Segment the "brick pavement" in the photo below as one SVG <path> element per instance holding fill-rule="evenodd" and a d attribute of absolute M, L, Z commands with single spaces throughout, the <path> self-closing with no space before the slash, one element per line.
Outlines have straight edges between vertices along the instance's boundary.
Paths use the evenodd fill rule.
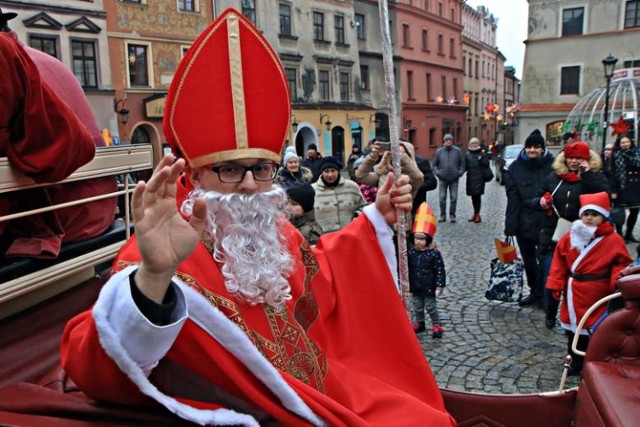
<path fill-rule="evenodd" d="M 566 351 L 566 339 L 560 327 L 550 330 L 544 327 L 544 311 L 534 307 L 519 307 L 517 303 L 502 303 L 485 300 L 484 293 L 489 276 L 490 259 L 495 257 L 493 238 L 503 236 L 506 197 L 504 187 L 493 181 L 487 184 L 481 213 L 482 222 L 478 224 L 467 222 L 472 210 L 470 198 L 465 195 L 466 176 L 460 180 L 458 200 L 457 223 L 439 223 L 435 240 L 442 252 L 447 270 L 447 286 L 444 297 L 438 300 L 440 314 L 446 331 L 442 340 L 433 340 L 429 332 L 419 335 L 420 342 L 440 386 L 455 390 L 495 393 L 526 393 L 558 390 Z M 438 214 L 437 190 L 428 193 L 429 200 Z M 568 386 L 577 385 L 577 378 L 569 377 Z"/>

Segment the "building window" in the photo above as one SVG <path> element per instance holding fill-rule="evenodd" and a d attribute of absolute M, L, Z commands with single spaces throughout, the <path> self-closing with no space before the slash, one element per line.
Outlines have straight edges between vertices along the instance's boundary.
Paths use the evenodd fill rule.
<path fill-rule="evenodd" d="M 345 44 L 345 35 L 344 20 L 344 16 L 340 15 L 334 15 L 335 37 L 335 42 L 341 44 Z"/>
<path fill-rule="evenodd" d="M 190 47 L 191 46 L 181 46 L 181 60 L 187 54 Z"/>
<path fill-rule="evenodd" d="M 458 86 L 458 80 L 457 78 L 453 78 L 453 92 L 452 96 L 457 100 Z"/>
<path fill-rule="evenodd" d="M 57 48 L 57 41 L 56 37 L 39 36 L 29 35 L 29 45 L 33 48 L 48 54 L 58 59 Z"/>
<path fill-rule="evenodd" d="M 255 1 L 253 0 L 242 0 L 242 14 L 247 18 L 255 25 L 257 24 L 256 20 L 256 16 Z"/>
<path fill-rule="evenodd" d="M 640 26 L 640 0 L 631 0 L 626 2 L 625 15 L 624 27 L 627 28 Z"/>
<path fill-rule="evenodd" d="M 285 68 L 285 72 L 287 77 L 287 80 L 291 99 L 292 103 L 297 101 L 297 70 L 294 68 Z"/>
<path fill-rule="evenodd" d="M 360 40 L 365 40 L 366 38 L 365 25 L 365 16 L 362 14 L 355 14 L 355 24 L 357 28 L 357 38 Z"/>
<path fill-rule="evenodd" d="M 561 82 L 560 95 L 579 95 L 580 77 L 580 66 L 572 66 L 568 67 L 561 67 Z"/>
<path fill-rule="evenodd" d="M 636 68 L 640 67 L 640 60 L 627 60 L 623 62 L 623 68 Z"/>
<path fill-rule="evenodd" d="M 422 31 L 422 50 L 425 51 L 429 51 L 428 34 L 428 30 L 424 29 Z"/>
<path fill-rule="evenodd" d="M 330 88 L 329 71 L 325 70 L 321 70 L 319 73 L 319 84 L 320 100 L 325 101 L 330 101 Z"/>
<path fill-rule="evenodd" d="M 463 56 L 463 75 L 466 76 L 467 74 L 467 61 L 465 56 Z"/>
<path fill-rule="evenodd" d="M 291 6 L 287 4 L 279 3 L 280 27 L 280 35 L 292 36 L 291 23 Z"/>
<path fill-rule="evenodd" d="M 144 45 L 129 44 L 128 47 L 129 86 L 149 86 L 148 53 L 148 46 Z"/>
<path fill-rule="evenodd" d="M 432 77 L 430 73 L 426 73 L 426 94 L 427 102 L 431 102 L 433 100 L 432 93 Z"/>
<path fill-rule="evenodd" d="M 451 20 L 455 22 L 455 9 L 453 8 L 450 9 Z"/>
<path fill-rule="evenodd" d="M 470 58 L 468 60 L 468 73 L 469 77 L 473 77 L 473 60 L 474 59 Z"/>
<path fill-rule="evenodd" d="M 562 15 L 562 36 L 574 35 L 578 35 L 583 34 L 583 27 L 584 7 L 574 8 L 564 9 Z"/>
<path fill-rule="evenodd" d="M 369 90 L 370 88 L 369 75 L 369 67 L 366 65 L 361 65 L 360 68 L 361 86 L 360 86 L 362 90 Z"/>
<path fill-rule="evenodd" d="M 438 36 L 438 54 L 444 56 L 443 36 L 444 35 L 440 34 Z"/>
<path fill-rule="evenodd" d="M 439 16 L 443 16 L 443 6 L 442 2 L 439 2 L 438 7 L 438 14 Z"/>
<path fill-rule="evenodd" d="M 485 61 L 482 61 L 482 78 L 485 78 L 486 75 L 485 70 Z"/>
<path fill-rule="evenodd" d="M 97 88 L 97 60 L 96 55 L 95 42 L 91 41 L 82 41 L 76 40 L 71 42 L 72 51 L 73 71 L 83 88 Z"/>
<path fill-rule="evenodd" d="M 443 99 L 444 100 L 446 101 L 448 96 L 447 95 L 447 87 L 446 76 L 441 76 L 442 95 Z"/>
<path fill-rule="evenodd" d="M 479 106 L 478 101 L 479 103 L 479 93 L 476 92 L 475 94 L 474 103 L 475 116 L 478 116 L 480 113 Z M 477 131 L 476 132 L 477 134 Z"/>
<path fill-rule="evenodd" d="M 407 95 L 408 99 L 414 99 L 413 86 L 413 71 L 407 71 Z"/>
<path fill-rule="evenodd" d="M 455 58 L 456 56 L 455 42 L 455 38 L 451 37 L 453 38 L 450 38 L 450 56 L 451 58 Z"/>
<path fill-rule="evenodd" d="M 195 0 L 178 0 L 178 10 L 180 11 L 195 12 L 196 10 L 195 4 Z"/>
<path fill-rule="evenodd" d="M 344 102 L 348 102 L 349 100 L 349 80 L 350 78 L 349 73 L 343 72 L 341 72 L 339 77 L 340 79 L 340 100 Z"/>
<path fill-rule="evenodd" d="M 410 47 L 410 28 L 408 24 L 402 24 L 403 47 Z"/>
<path fill-rule="evenodd" d="M 479 61 L 480 60 L 476 59 L 475 64 L 475 74 L 477 80 L 479 77 Z"/>
<path fill-rule="evenodd" d="M 324 14 L 319 12 L 313 12 L 314 41 L 324 41 Z"/>

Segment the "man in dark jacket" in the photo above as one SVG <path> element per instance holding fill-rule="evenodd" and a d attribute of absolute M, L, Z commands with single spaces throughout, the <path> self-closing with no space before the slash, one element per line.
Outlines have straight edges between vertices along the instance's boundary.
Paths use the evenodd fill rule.
<path fill-rule="evenodd" d="M 537 257 L 537 249 L 540 231 L 545 213 L 540 205 L 540 197 L 543 181 L 552 171 L 553 156 L 546 150 L 544 138 L 538 130 L 534 130 L 527 138 L 525 142 L 525 147 L 514 162 L 510 165 L 505 175 L 505 181 L 507 197 L 507 205 L 505 219 L 505 236 L 515 236 L 518 244 L 523 261 L 530 291 L 529 295 L 518 302 L 522 306 L 530 305 L 538 301 L 542 301 L 543 287 L 541 280 L 541 269 Z"/>
<path fill-rule="evenodd" d="M 321 173 L 320 169 L 320 165 L 322 161 L 322 156 L 317 150 L 316 144 L 312 143 L 307 147 L 307 156 L 303 162 L 303 165 L 311 170 L 313 174 L 312 183 L 315 183 L 318 179 Z"/>
<path fill-rule="evenodd" d="M 453 136 L 446 133 L 443 139 L 444 145 L 436 151 L 433 163 L 433 169 L 435 174 L 439 181 L 439 195 L 440 209 L 439 222 L 446 222 L 446 206 L 447 190 L 449 193 L 450 202 L 449 211 L 449 217 L 451 222 L 456 222 L 456 213 L 458 186 L 459 178 L 465 173 L 465 159 L 463 154 L 460 149 L 453 144 Z"/>

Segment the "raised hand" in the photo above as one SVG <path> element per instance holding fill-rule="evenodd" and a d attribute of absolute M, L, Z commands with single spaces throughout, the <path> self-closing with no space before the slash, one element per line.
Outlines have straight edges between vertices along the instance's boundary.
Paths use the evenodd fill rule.
<path fill-rule="evenodd" d="M 386 220 L 387 224 L 391 225 L 396 222 L 396 214 L 395 209 L 398 208 L 405 211 L 411 211 L 413 198 L 411 193 L 412 189 L 407 175 L 403 175 L 396 181 L 393 172 L 389 172 L 387 179 L 383 187 L 379 188 L 376 197 L 376 207 Z"/>
<path fill-rule="evenodd" d="M 173 274 L 180 263 L 190 256 L 198 244 L 200 232 L 206 223 L 206 206 L 203 200 L 199 199 L 194 204 L 192 217 L 186 222 L 178 212 L 176 204 L 176 179 L 185 169 L 185 162 L 182 158 L 174 162 L 174 157 L 169 154 L 162 159 L 148 183 L 140 181 L 135 188 L 132 199 L 132 209 L 138 246 L 142 257 L 142 263 L 136 275 L 136 283 L 141 291 L 149 298 L 161 304 Z"/>

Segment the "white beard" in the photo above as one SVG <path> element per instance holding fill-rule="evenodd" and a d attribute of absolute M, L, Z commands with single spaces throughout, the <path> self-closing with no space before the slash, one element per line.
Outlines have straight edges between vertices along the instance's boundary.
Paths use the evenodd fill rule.
<path fill-rule="evenodd" d="M 570 232 L 570 238 L 571 246 L 581 252 L 591 241 L 596 231 L 597 227 L 588 226 L 582 223 L 583 222 L 579 219 L 573 222 Z"/>
<path fill-rule="evenodd" d="M 281 186 L 276 186 L 270 191 L 253 194 L 230 193 L 225 194 L 212 191 L 194 190 L 184 202 L 182 206 L 182 212 L 190 216 L 194 198 L 200 197 L 206 200 L 209 225 L 207 230 L 213 242 L 213 259 L 220 264 L 226 288 L 233 296 L 252 305 L 265 304 L 281 309 L 287 301 L 291 299 L 290 286 L 287 280 L 293 269 L 293 259 L 287 249 L 286 243 L 280 234 L 278 223 L 285 218 L 283 214 L 287 199 L 286 191 Z"/>

